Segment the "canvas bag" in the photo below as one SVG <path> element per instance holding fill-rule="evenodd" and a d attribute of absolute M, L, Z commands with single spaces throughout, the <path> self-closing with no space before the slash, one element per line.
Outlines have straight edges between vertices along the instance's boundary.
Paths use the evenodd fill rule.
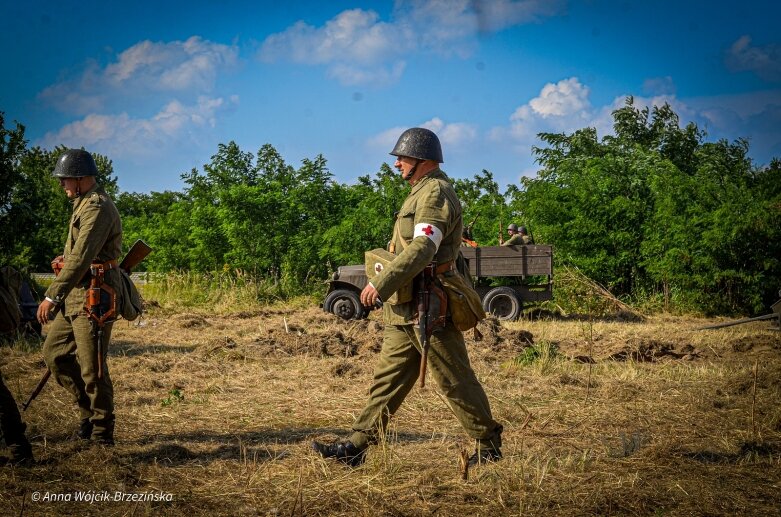
<path fill-rule="evenodd" d="M 454 270 L 438 275 L 438 277 L 448 297 L 448 303 L 452 321 L 455 327 L 462 332 L 476 327 L 478 323 L 487 316 L 482 306 L 479 294 L 468 284 L 466 280 L 458 270 Z"/>
<path fill-rule="evenodd" d="M 122 318 L 128 321 L 132 321 L 142 314 L 143 310 L 143 303 L 140 294 L 129 275 L 122 269 L 118 267 L 121 277 L 121 307 L 120 314 Z"/>

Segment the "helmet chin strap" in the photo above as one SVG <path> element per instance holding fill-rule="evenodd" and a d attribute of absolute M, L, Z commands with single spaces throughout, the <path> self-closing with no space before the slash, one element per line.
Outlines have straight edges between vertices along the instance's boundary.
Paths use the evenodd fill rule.
<path fill-rule="evenodd" d="M 423 161 L 423 160 L 418 159 L 408 173 L 404 174 L 402 174 L 402 179 L 407 180 L 412 177 L 413 177 L 418 167 Z"/>

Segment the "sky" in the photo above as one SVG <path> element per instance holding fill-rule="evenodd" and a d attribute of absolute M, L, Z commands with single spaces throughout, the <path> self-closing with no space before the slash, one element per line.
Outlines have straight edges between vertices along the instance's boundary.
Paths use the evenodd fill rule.
<path fill-rule="evenodd" d="M 323 154 L 336 181 L 349 184 L 393 161 L 389 154 L 403 129 L 423 126 L 437 133 L 442 143 L 445 170 L 451 177 L 469 178 L 486 168 L 503 188 L 537 172 L 532 147 L 541 145 L 539 132 L 571 132 L 588 126 L 597 128 L 599 138 L 611 133 L 611 113 L 633 95 L 637 106 L 670 104 L 685 124 L 692 121 L 707 133 L 706 141 L 749 139 L 749 155 L 759 167 L 781 153 L 781 1 L 433 0 L 294 2 L 238 1 L 33 1 L 0 3 L 0 67 L 0 105 L 7 129 L 16 121 L 24 125 L 29 145 L 51 149 L 59 145 L 84 148 L 112 158 L 120 190 L 134 193 L 185 189 L 181 175 L 210 162 L 219 145 L 235 141 L 243 151 L 255 154 L 266 143 L 274 146 L 290 166 Z"/>

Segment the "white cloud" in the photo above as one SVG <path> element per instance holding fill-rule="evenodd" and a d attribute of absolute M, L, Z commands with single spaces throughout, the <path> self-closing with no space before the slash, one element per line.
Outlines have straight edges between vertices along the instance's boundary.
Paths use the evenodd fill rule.
<path fill-rule="evenodd" d="M 751 45 L 751 37 L 746 34 L 734 42 L 726 54 L 725 58 L 725 62 L 728 69 L 734 72 L 747 71 L 751 71 L 764 80 L 772 82 L 781 81 L 781 46 L 777 45 L 768 45 L 761 47 Z"/>
<path fill-rule="evenodd" d="M 510 126 L 509 131 L 502 128 L 496 128 L 490 133 L 493 140 L 505 138 L 508 133 L 520 142 L 529 145 L 536 140 L 536 135 L 540 132 L 554 132 L 571 131 L 583 127 L 585 123 L 593 118 L 594 112 L 589 100 L 589 88 L 582 84 L 576 76 L 553 83 L 548 83 L 542 89 L 539 96 L 532 99 L 527 103 L 517 108 L 510 117 Z"/>
<path fill-rule="evenodd" d="M 472 142 L 477 138 L 478 132 L 475 126 L 467 123 L 460 122 L 450 123 L 446 123 L 437 116 L 416 126 L 428 129 L 436 133 L 443 147 L 443 154 L 446 154 L 448 150 L 456 149 Z M 386 130 L 370 138 L 367 143 L 368 147 L 378 150 L 384 150 L 391 151 L 395 145 L 399 137 L 408 127 L 402 127 L 398 126 Z"/>
<path fill-rule="evenodd" d="M 646 79 L 643 84 L 643 92 L 650 95 L 673 95 L 676 91 L 676 86 L 671 76 L 665 76 L 663 77 L 655 77 Z"/>
<path fill-rule="evenodd" d="M 395 33 L 397 29 L 390 24 L 379 21 L 379 16 L 376 12 L 353 9 L 344 11 L 325 23 L 323 27 L 317 28 L 300 21 L 283 32 L 268 36 L 260 48 L 259 55 L 261 60 L 269 62 L 284 58 L 297 63 L 312 64 L 320 64 L 334 62 L 356 62 L 366 64 L 371 64 L 397 53 L 400 35 Z"/>
<path fill-rule="evenodd" d="M 380 66 L 374 67 L 358 67 L 344 63 L 337 63 L 332 65 L 329 69 L 327 74 L 329 78 L 337 79 L 342 85 L 362 85 L 375 84 L 379 85 L 397 82 L 402 75 L 406 65 L 402 60 L 389 67 Z"/>
<path fill-rule="evenodd" d="M 437 117 L 423 123 L 420 127 L 426 128 L 436 133 L 442 145 L 446 148 L 455 148 L 472 141 L 477 137 L 477 129 L 473 125 L 458 122 L 447 124 Z"/>
<path fill-rule="evenodd" d="M 493 32 L 513 25 L 538 22 L 544 17 L 557 15 L 564 12 L 566 4 L 565 0 L 527 0 L 523 1 L 511 0 L 473 0 L 480 30 L 484 32 Z"/>
<path fill-rule="evenodd" d="M 66 112 L 84 114 L 101 109 L 111 100 L 121 100 L 130 96 L 141 97 L 153 92 L 183 92 L 201 94 L 213 91 L 219 71 L 235 66 L 238 61 L 238 47 L 210 42 L 194 35 L 185 41 L 160 42 L 142 41 L 125 50 L 118 55 L 116 60 L 102 69 L 94 63 L 90 64 L 80 77 L 65 80 L 48 87 L 39 94 L 39 98 Z"/>
<path fill-rule="evenodd" d="M 36 144 L 49 148 L 62 144 L 72 147 L 87 147 L 116 158 L 123 158 L 139 155 L 154 155 L 162 150 L 163 146 L 175 143 L 187 143 L 197 138 L 199 132 L 214 127 L 218 113 L 231 107 L 238 103 L 238 98 L 234 96 L 228 99 L 200 97 L 195 105 L 185 105 L 175 100 L 170 102 L 159 112 L 150 118 L 134 118 L 126 113 L 115 115 L 92 114 L 66 125 L 57 131 L 48 133 Z"/>
<path fill-rule="evenodd" d="M 781 157 L 781 91 L 776 90 L 735 95 L 680 99 L 675 94 L 664 94 L 647 97 L 633 95 L 633 104 L 638 109 L 658 107 L 668 104 L 678 116 L 682 127 L 692 121 L 705 132 L 707 141 L 725 139 L 732 141 L 739 137 L 748 138 L 750 146 L 749 153 L 759 163 L 768 163 L 771 157 Z M 537 135 L 544 132 L 569 133 L 587 127 L 595 128 L 599 139 L 613 133 L 613 112 L 625 106 L 628 94 L 617 96 L 610 103 L 594 107 L 588 99 L 589 88 L 573 77 L 556 83 L 549 83 L 541 90 L 540 95 L 520 106 L 509 116 L 509 125 L 494 127 L 487 133 L 488 140 L 500 145 L 512 143 L 516 153 L 525 158 L 532 156 L 531 147 L 541 145 Z M 663 84 L 673 84 L 664 77 Z"/>
<path fill-rule="evenodd" d="M 588 94 L 589 96 L 589 89 L 580 83 L 576 77 L 572 77 L 555 84 L 550 83 L 543 87 L 539 96 L 529 102 L 529 106 L 534 113 L 545 118 L 570 116 L 581 112 L 585 109 L 589 107 Z"/>
<path fill-rule="evenodd" d="M 383 21 L 375 11 L 359 9 L 344 10 L 319 28 L 300 21 L 281 32 L 270 35 L 264 40 L 258 53 L 258 59 L 268 63 L 285 60 L 295 63 L 326 66 L 328 76 L 347 84 L 376 84 L 399 79 L 408 56 L 419 51 L 466 57 L 471 54 L 478 31 L 495 31 L 514 25 L 538 21 L 541 17 L 559 14 L 563 0 L 499 0 L 495 1 L 455 0 L 396 0 L 391 21 Z"/>

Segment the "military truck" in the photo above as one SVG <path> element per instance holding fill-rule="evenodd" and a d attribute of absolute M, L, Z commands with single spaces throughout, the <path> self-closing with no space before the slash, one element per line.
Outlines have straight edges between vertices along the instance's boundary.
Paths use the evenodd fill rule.
<path fill-rule="evenodd" d="M 518 245 L 511 246 L 462 247 L 461 251 L 469 266 L 469 270 L 475 283 L 475 289 L 480 295 L 484 309 L 499 319 L 508 321 L 517 319 L 526 305 L 553 299 L 553 252 L 551 246 L 541 245 Z M 368 316 L 369 309 L 361 305 L 359 295 L 368 282 L 364 265 L 340 266 L 330 280 L 327 294 L 322 307 L 326 312 L 330 312 L 344 319 L 361 319 Z"/>

